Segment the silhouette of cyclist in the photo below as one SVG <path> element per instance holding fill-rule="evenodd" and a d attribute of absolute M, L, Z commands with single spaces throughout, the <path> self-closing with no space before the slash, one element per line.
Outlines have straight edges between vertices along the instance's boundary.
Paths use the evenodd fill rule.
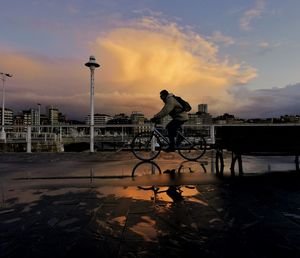
<path fill-rule="evenodd" d="M 168 115 L 172 116 L 172 120 L 167 124 L 166 128 L 168 132 L 168 135 L 170 143 L 169 147 L 164 151 L 168 152 L 172 152 L 175 151 L 175 138 L 177 130 L 181 130 L 181 125 L 183 125 L 187 120 L 188 122 L 188 116 L 187 112 L 183 111 L 183 109 L 181 105 L 175 98 L 173 94 L 168 92 L 167 90 L 162 90 L 160 93 L 160 97 L 165 104 L 161 111 L 157 113 L 154 117 L 150 119 L 150 121 L 156 123 L 160 119 Z"/>

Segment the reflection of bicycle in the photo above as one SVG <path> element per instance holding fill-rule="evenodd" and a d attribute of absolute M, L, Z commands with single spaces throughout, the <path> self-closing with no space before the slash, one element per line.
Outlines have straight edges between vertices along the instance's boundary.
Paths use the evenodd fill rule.
<path fill-rule="evenodd" d="M 132 176 L 133 180 L 140 177 L 140 179 L 144 178 L 146 180 L 140 180 L 141 185 L 137 189 L 144 190 L 152 190 L 154 195 L 151 199 L 155 200 L 156 202 L 158 194 L 164 193 L 168 196 L 175 202 L 183 200 L 182 193 L 182 189 L 195 189 L 195 186 L 183 185 L 185 186 L 179 185 L 172 185 L 166 186 L 160 185 L 159 187 L 156 185 L 149 185 L 149 175 L 162 174 L 168 174 L 170 178 L 171 182 L 178 176 L 184 173 L 193 173 L 197 171 L 201 170 L 206 173 L 205 163 L 193 161 L 185 161 L 181 163 L 178 169 L 169 169 L 162 171 L 158 164 L 152 161 L 141 161 L 134 166 L 131 176 Z M 160 196 L 164 199 L 164 195 Z"/>
<path fill-rule="evenodd" d="M 169 139 L 160 132 L 155 125 L 152 131 L 148 132 L 142 132 L 135 136 L 132 141 L 131 145 L 131 149 L 133 153 L 138 159 L 146 161 L 155 159 L 159 155 L 161 151 L 169 146 Z M 204 155 L 206 151 L 206 142 L 203 136 L 201 135 L 190 134 L 185 136 L 181 130 L 179 129 L 176 136 L 176 148 L 182 157 L 188 160 L 194 161 L 198 159 Z"/>
<path fill-rule="evenodd" d="M 207 165 L 207 162 L 189 161 L 185 161 L 181 163 L 179 169 L 178 168 L 178 173 L 182 173 L 186 172 L 193 173 L 196 171 L 200 171 L 200 173 L 202 169 L 205 174 L 207 171 L 205 166 Z"/>
<path fill-rule="evenodd" d="M 161 174 L 161 170 L 159 166 L 154 162 L 150 161 L 140 161 L 142 162 L 137 163 L 134 167 L 132 171 L 132 177 L 136 177 L 141 176 L 153 174 Z"/>
<path fill-rule="evenodd" d="M 162 174 L 161 169 L 158 164 L 152 161 L 140 161 L 133 167 L 131 175 L 133 177 L 148 176 L 146 175 Z M 179 174 L 188 173 L 192 173 L 197 172 L 197 171 L 206 173 L 207 172 L 206 168 L 207 162 L 189 161 L 184 161 L 182 162 L 181 162 L 177 170 L 178 171 L 177 173 Z M 168 169 L 163 172 L 165 174 L 173 174 L 170 172 L 174 171 L 176 173 L 176 169 Z"/>

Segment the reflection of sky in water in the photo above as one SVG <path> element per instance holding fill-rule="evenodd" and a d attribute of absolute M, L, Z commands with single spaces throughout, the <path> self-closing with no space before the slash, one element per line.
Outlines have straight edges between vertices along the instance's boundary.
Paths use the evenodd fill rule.
<path fill-rule="evenodd" d="M 175 201 L 165 192 L 170 188 L 167 186 L 153 186 L 157 191 L 156 195 L 155 192 L 152 188 L 147 186 L 148 187 L 100 187 L 96 189 L 96 190 L 100 198 L 102 196 L 113 195 L 117 198 L 121 198 L 125 197 L 130 198 L 137 200 L 155 201 L 171 202 Z M 201 199 L 200 193 L 195 186 L 189 185 L 191 186 L 177 186 L 178 190 L 185 201 L 195 202 L 207 206 L 207 203 Z"/>

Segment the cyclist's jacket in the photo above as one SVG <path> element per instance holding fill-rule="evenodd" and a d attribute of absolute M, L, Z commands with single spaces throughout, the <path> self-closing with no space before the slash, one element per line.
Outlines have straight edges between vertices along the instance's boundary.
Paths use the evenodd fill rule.
<path fill-rule="evenodd" d="M 165 102 L 165 104 L 161 111 L 154 115 L 154 118 L 161 118 L 166 116 L 169 115 L 174 119 L 180 121 L 186 121 L 188 120 L 188 116 L 187 112 L 183 111 L 182 112 L 182 107 L 179 102 L 175 99 L 173 94 L 171 93 L 169 93 L 167 97 L 164 102 Z"/>

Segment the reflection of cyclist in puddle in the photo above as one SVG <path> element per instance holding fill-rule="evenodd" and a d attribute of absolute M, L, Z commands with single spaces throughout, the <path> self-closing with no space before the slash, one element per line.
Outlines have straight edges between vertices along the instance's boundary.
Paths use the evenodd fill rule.
<path fill-rule="evenodd" d="M 168 174 L 170 178 L 170 184 L 174 179 L 174 185 L 159 187 L 154 185 L 152 186 L 138 186 L 139 189 L 145 190 L 149 190 L 153 191 L 154 195 L 152 199 L 156 202 L 157 195 L 161 193 L 166 193 L 167 196 L 171 198 L 174 203 L 180 202 L 184 200 L 184 196 L 182 195 L 183 191 L 187 192 L 181 189 L 195 189 L 195 186 L 184 185 L 184 186 L 178 184 L 181 180 L 177 181 L 185 172 L 189 173 L 193 173 L 202 169 L 205 174 L 206 171 L 205 164 L 201 162 L 188 162 L 186 161 L 181 163 L 178 169 L 167 169 L 162 172 L 160 168 L 156 163 L 151 161 L 146 161 L 148 162 L 143 161 L 136 164 L 133 169 L 132 174 L 132 178 L 141 176 L 142 178 L 146 175 L 163 174 Z M 145 177 L 148 183 L 149 177 Z"/>
<path fill-rule="evenodd" d="M 166 193 L 174 202 L 178 202 L 183 201 L 182 190 L 181 191 L 180 186 L 171 185 L 166 191 Z M 176 170 L 174 169 L 170 170 L 168 169 L 163 172 L 165 174 L 169 174 L 171 179 L 173 179 L 175 178 Z"/>
<path fill-rule="evenodd" d="M 182 191 L 177 187 L 175 186 L 171 186 L 167 189 L 166 193 L 174 202 L 178 202 L 183 201 Z"/>

